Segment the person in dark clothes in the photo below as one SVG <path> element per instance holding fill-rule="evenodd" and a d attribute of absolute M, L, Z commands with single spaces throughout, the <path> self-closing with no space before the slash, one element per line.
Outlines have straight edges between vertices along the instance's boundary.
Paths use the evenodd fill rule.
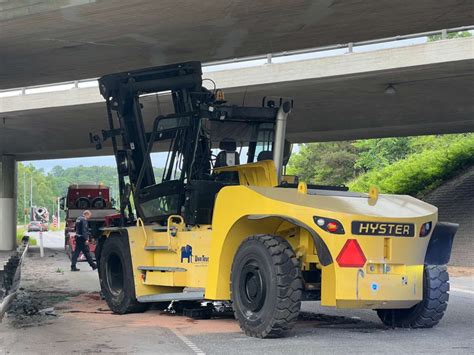
<path fill-rule="evenodd" d="M 92 269 L 94 270 L 97 269 L 97 264 L 93 260 L 89 250 L 89 241 L 90 233 L 88 224 L 88 220 L 91 216 L 91 212 L 89 210 L 85 210 L 82 215 L 77 218 L 75 224 L 76 242 L 76 246 L 74 252 L 72 256 L 71 271 L 81 271 L 76 266 L 77 260 L 81 252 L 83 253 Z"/>

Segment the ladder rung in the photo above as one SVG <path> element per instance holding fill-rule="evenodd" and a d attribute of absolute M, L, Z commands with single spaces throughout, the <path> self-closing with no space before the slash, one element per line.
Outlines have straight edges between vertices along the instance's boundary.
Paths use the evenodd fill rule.
<path fill-rule="evenodd" d="M 169 250 L 169 247 L 167 246 L 147 246 L 146 245 L 145 250 L 167 250 L 165 251 Z"/>
<path fill-rule="evenodd" d="M 204 299 L 204 292 L 198 291 L 200 292 L 192 292 L 172 293 L 156 294 L 148 295 L 137 297 L 137 301 L 142 303 L 157 302 L 171 301 L 188 300 L 200 300 Z"/>
<path fill-rule="evenodd" d="M 138 270 L 143 271 L 154 271 L 173 272 L 185 272 L 186 270 L 185 268 L 175 267 L 167 267 L 147 266 L 140 266 L 139 265 Z"/>

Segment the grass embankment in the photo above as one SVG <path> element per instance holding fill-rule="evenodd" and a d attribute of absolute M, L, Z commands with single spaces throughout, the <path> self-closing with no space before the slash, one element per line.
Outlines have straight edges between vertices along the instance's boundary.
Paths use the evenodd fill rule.
<path fill-rule="evenodd" d="M 433 145 L 427 147 L 422 150 L 381 169 L 377 170 L 373 170 L 361 175 L 349 184 L 350 190 L 367 192 L 370 186 L 377 186 L 382 193 L 407 194 L 415 196 L 421 196 L 433 190 L 449 179 L 456 175 L 466 168 L 470 166 L 474 165 L 474 135 L 467 135 L 465 136 L 460 136 L 455 142 L 441 139 L 433 139 Z"/>

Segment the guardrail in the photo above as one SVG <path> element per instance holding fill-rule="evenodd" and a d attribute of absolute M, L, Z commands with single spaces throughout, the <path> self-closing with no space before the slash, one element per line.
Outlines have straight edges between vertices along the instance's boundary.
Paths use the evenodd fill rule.
<path fill-rule="evenodd" d="M 440 35 L 442 39 L 448 39 L 448 33 L 468 31 L 474 31 L 474 25 L 418 33 L 414 34 L 402 35 L 384 38 L 340 44 L 296 50 L 278 52 L 274 53 L 236 58 L 203 63 L 203 68 L 229 64 L 235 64 L 254 61 L 265 60 L 265 64 L 272 64 L 274 59 L 299 55 L 315 53 L 347 48 L 347 53 L 354 53 L 354 48 L 369 45 L 394 42 L 411 39 Z M 21 95 L 33 94 L 35 90 L 42 90 L 54 87 L 54 91 L 59 91 L 68 90 L 73 88 L 77 88 L 90 86 L 97 86 L 97 78 L 90 78 L 92 79 L 77 80 L 55 83 L 0 90 L 0 94 L 5 93 L 12 93 L 12 96 Z"/>
<path fill-rule="evenodd" d="M 274 58 L 313 53 L 338 49 L 348 48 L 348 53 L 353 53 L 354 48 L 367 45 L 394 42 L 402 40 L 427 37 L 431 36 L 440 35 L 442 39 L 448 39 L 448 34 L 456 32 L 470 31 L 474 30 L 474 25 L 469 26 L 465 26 L 448 29 L 437 30 L 413 34 L 403 35 L 363 41 L 340 44 L 297 50 L 279 52 L 271 54 L 251 56 L 226 60 L 205 63 L 205 66 L 218 65 L 227 64 L 266 59 L 269 64 L 271 63 Z"/>
<path fill-rule="evenodd" d="M 27 242 L 24 246 L 23 250 L 19 249 L 15 254 L 11 256 L 6 264 L 5 270 L 3 270 L 1 279 L 2 279 L 0 286 L 1 297 L 0 298 L 0 323 L 6 311 L 8 310 L 16 296 L 17 292 L 19 288 L 21 277 L 21 268 L 24 258 L 28 251 L 29 245 Z"/>

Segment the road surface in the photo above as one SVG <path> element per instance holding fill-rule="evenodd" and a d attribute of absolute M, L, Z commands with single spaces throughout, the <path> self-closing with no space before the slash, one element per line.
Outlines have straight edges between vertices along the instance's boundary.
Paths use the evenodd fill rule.
<path fill-rule="evenodd" d="M 45 257 L 41 259 L 34 251 L 28 255 L 23 272 L 22 286 L 24 290 L 18 301 L 15 312 L 9 314 L 0 326 L 0 353 L 95 353 L 99 352 L 114 353 L 211 354 L 245 354 L 249 353 L 270 354 L 288 353 L 295 354 L 356 354 L 361 353 L 382 354 L 439 353 L 474 354 L 474 333 L 472 328 L 474 316 L 474 281 L 472 269 L 462 277 L 453 277 L 451 281 L 450 301 L 446 315 L 439 325 L 432 329 L 390 329 L 382 325 L 372 310 L 337 310 L 320 307 L 317 302 L 303 302 L 303 313 L 293 331 L 284 339 L 255 339 L 244 336 L 233 317 L 208 320 L 194 320 L 181 316 L 164 314 L 155 308 L 143 314 L 112 315 L 105 302 L 100 299 L 97 273 L 85 267 L 79 272 L 69 273 L 69 262 L 63 251 L 47 249 Z M 42 315 L 38 310 L 54 307 L 54 315 Z M 49 232 L 45 239 L 46 243 L 53 243 L 54 237 Z"/>
<path fill-rule="evenodd" d="M 45 248 L 60 249 L 64 249 L 65 242 L 64 239 L 64 231 L 62 230 L 60 231 L 54 231 L 42 232 L 43 236 L 43 245 Z M 36 239 L 38 247 L 40 244 L 40 232 L 28 232 L 24 234 L 27 235 L 32 239 Z"/>

